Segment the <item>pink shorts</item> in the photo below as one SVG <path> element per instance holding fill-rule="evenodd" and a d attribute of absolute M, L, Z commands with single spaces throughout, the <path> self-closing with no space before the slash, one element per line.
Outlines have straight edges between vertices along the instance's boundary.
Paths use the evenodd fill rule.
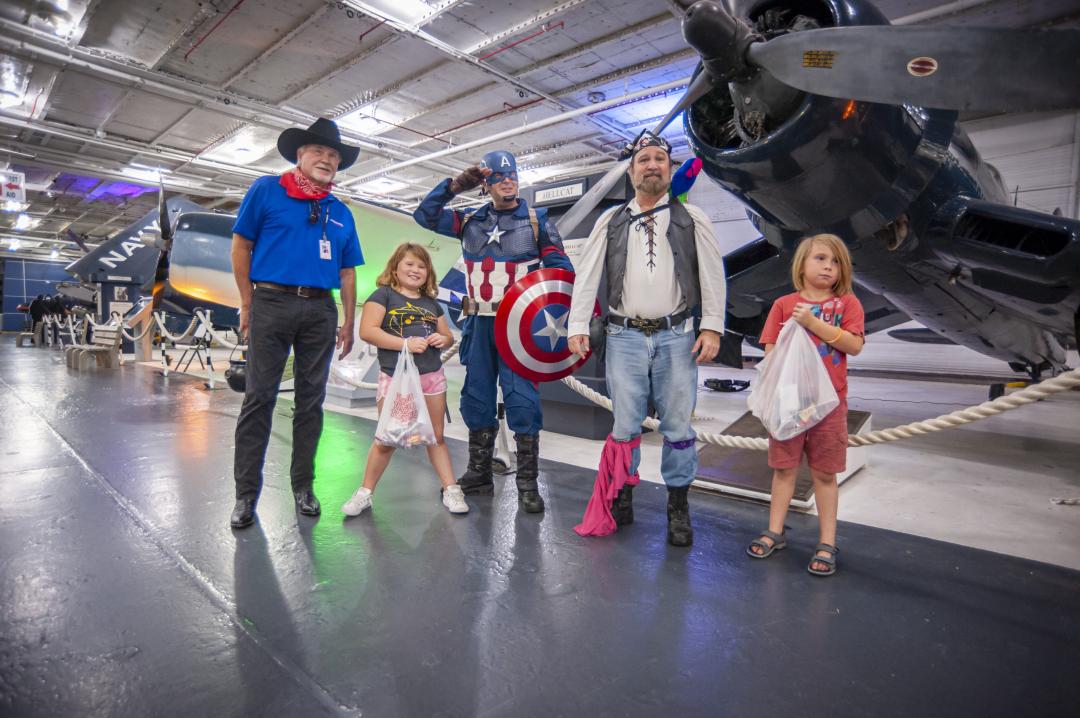
<path fill-rule="evenodd" d="M 841 473 L 846 469 L 847 435 L 847 409 L 846 400 L 842 400 L 840 405 L 826 416 L 822 421 L 805 432 L 786 440 L 769 439 L 768 460 L 769 467 L 775 469 L 785 469 L 796 468 L 801 464 L 803 452 L 807 455 L 808 463 L 811 468 L 824 473 L 835 474 Z"/>
<path fill-rule="evenodd" d="M 421 387 L 423 394 L 427 396 L 443 394 L 447 391 L 447 382 L 444 370 L 441 368 L 436 371 L 423 374 L 420 374 Z M 392 378 L 392 376 L 380 371 L 378 382 L 376 400 L 381 401 L 385 396 L 389 389 Z"/>

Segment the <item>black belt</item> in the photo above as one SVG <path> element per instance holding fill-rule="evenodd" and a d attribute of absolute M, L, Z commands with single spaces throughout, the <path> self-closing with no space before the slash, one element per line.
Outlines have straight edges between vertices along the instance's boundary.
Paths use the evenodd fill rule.
<path fill-rule="evenodd" d="M 664 317 L 652 319 L 632 318 L 612 313 L 608 317 L 608 323 L 642 331 L 646 335 L 681 324 L 691 316 L 690 310 L 684 310 Z"/>
<path fill-rule="evenodd" d="M 303 298 L 324 298 L 331 295 L 331 291 L 323 288 L 289 285 L 284 285 L 275 283 L 260 281 L 256 281 L 255 284 L 256 289 L 267 289 L 272 291 L 294 295 Z"/>

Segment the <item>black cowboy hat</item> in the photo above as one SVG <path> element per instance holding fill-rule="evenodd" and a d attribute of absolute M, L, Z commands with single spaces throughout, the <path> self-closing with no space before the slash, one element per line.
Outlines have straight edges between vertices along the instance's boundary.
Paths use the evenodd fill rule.
<path fill-rule="evenodd" d="M 308 129 L 291 128 L 284 130 L 278 138 L 277 147 L 280 154 L 288 161 L 294 164 L 297 160 L 297 151 L 302 145 L 317 144 L 336 149 L 341 154 L 341 161 L 337 170 L 344 170 L 354 164 L 358 157 L 360 148 L 343 144 L 336 123 L 328 119 L 319 117 Z"/>

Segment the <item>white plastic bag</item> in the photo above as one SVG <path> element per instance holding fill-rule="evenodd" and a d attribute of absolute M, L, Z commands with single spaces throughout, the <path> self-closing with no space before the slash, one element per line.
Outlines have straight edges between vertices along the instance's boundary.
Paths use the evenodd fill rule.
<path fill-rule="evenodd" d="M 779 440 L 788 439 L 811 428 L 822 420 L 839 405 L 839 399 L 817 348 L 805 329 L 792 319 L 784 324 L 771 352 L 757 367 L 759 376 L 747 400 L 750 411 L 759 418 L 770 435 Z"/>
<path fill-rule="evenodd" d="M 405 448 L 421 445 L 433 445 L 437 442 L 422 390 L 419 373 L 407 348 L 403 347 L 399 355 L 396 368 L 388 390 L 383 400 L 382 409 L 376 429 L 375 440 L 384 445 Z"/>

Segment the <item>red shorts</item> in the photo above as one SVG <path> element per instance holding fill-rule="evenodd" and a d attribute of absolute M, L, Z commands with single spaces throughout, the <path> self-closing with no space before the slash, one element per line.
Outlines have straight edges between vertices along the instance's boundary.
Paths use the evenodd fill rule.
<path fill-rule="evenodd" d="M 840 405 L 826 416 L 823 420 L 808 430 L 787 440 L 769 439 L 768 460 L 769 467 L 775 469 L 784 469 L 797 468 L 801 463 L 803 452 L 807 455 L 808 463 L 811 468 L 824 473 L 839 474 L 845 470 L 848 439 L 847 424 L 847 409 L 846 400 L 842 400 Z"/>
<path fill-rule="evenodd" d="M 425 396 L 438 395 L 447 392 L 447 380 L 443 369 L 439 368 L 438 370 L 420 375 L 421 390 Z M 392 376 L 384 372 L 380 372 L 378 382 L 376 400 L 380 401 L 384 398 L 390 387 Z"/>

